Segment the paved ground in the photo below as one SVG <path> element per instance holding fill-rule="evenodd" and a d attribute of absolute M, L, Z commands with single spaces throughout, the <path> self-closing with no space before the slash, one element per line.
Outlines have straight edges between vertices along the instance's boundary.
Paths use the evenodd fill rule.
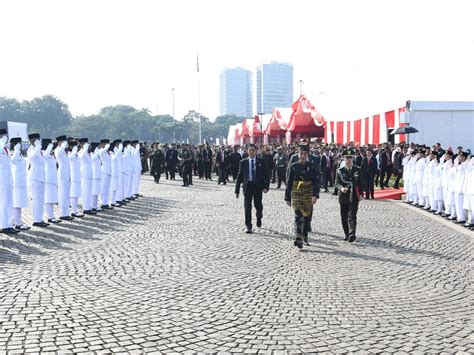
<path fill-rule="evenodd" d="M 437 353 L 472 352 L 473 295 L 471 273 L 474 233 L 451 228 L 420 211 L 392 202 L 364 201 L 360 207 L 358 240 L 353 244 L 342 241 L 337 202 L 333 196 L 325 193 L 317 204 L 310 247 L 299 252 L 292 244 L 291 210 L 282 202 L 283 192 L 273 189 L 264 197 L 264 226 L 252 236 L 243 233 L 243 201 L 234 199 L 233 185 L 224 186 L 199 181 L 190 189 L 179 188 L 180 182 L 166 182 L 156 186 L 146 176 L 142 185 L 143 198 L 127 207 L 86 219 L 78 223 L 64 223 L 41 232 L 37 229 L 11 237 L 0 234 L 0 349 L 18 353 L 66 350 L 81 352 L 105 350 L 116 352 L 268 352 L 404 352 Z"/>

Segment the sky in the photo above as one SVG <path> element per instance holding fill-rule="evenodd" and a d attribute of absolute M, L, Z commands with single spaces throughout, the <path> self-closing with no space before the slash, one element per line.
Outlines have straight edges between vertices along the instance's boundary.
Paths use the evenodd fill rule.
<path fill-rule="evenodd" d="M 180 118 L 191 109 L 198 109 L 198 76 L 196 70 L 196 55 L 199 54 L 201 98 L 200 105 L 202 114 L 212 119 L 219 114 L 219 74 L 223 68 L 239 66 L 255 71 L 259 64 L 271 61 L 290 62 L 294 67 L 294 98 L 300 94 L 299 80 L 303 81 L 302 91 L 328 120 L 345 120 L 356 119 L 401 107 L 409 100 L 474 101 L 474 0 L 427 1 L 417 0 L 384 1 L 380 0 L 311 0 L 264 1 L 252 0 L 168 0 L 0 0 L 0 96 L 28 99 L 48 94 L 54 95 L 66 102 L 74 115 L 90 115 L 109 105 L 123 104 L 150 109 L 153 114 L 173 114 L 172 88 L 175 88 L 175 117 Z"/>

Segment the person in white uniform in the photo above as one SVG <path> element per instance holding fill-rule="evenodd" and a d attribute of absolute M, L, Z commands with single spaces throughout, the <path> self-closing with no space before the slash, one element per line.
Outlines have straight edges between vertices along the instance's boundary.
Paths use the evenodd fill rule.
<path fill-rule="evenodd" d="M 117 202 L 117 192 L 119 188 L 119 177 L 121 176 L 121 172 L 119 170 L 119 164 L 118 162 L 120 158 L 118 151 L 118 145 L 115 140 L 110 148 L 111 160 L 111 183 L 110 187 L 111 205 L 114 207 L 119 207 L 122 205 Z"/>
<path fill-rule="evenodd" d="M 44 199 L 46 212 L 49 224 L 50 223 L 56 224 L 62 221 L 55 217 L 54 206 L 58 204 L 58 178 L 57 163 L 54 154 L 53 150 L 54 146 L 51 139 L 42 139 L 42 145 L 43 155 L 45 163 L 45 195 Z"/>
<path fill-rule="evenodd" d="M 68 144 L 67 140 L 67 136 L 63 135 L 56 138 L 58 145 L 54 152 L 55 157 L 58 165 L 58 204 L 60 216 L 60 219 L 70 221 L 75 219 L 70 214 L 69 208 L 70 200 L 71 179 L 70 178 L 71 173 L 70 168 L 69 158 L 67 152 Z"/>
<path fill-rule="evenodd" d="M 91 206 L 93 211 L 96 212 L 102 211 L 98 204 L 99 196 L 101 192 L 101 161 L 99 155 L 99 143 L 95 142 L 91 142 L 91 149 L 92 153 L 91 157 L 92 161 L 92 195 Z"/>
<path fill-rule="evenodd" d="M 69 158 L 71 173 L 71 185 L 70 194 L 71 216 L 76 218 L 80 218 L 84 217 L 84 214 L 80 213 L 78 209 L 78 202 L 80 197 L 82 193 L 81 184 L 81 166 L 80 161 L 78 155 L 78 142 L 70 140 L 69 143 L 70 152 L 69 154 Z"/>
<path fill-rule="evenodd" d="M 433 198 L 433 204 L 432 209 L 436 215 L 441 215 L 443 208 L 443 196 L 444 198 L 442 181 L 443 175 L 443 166 L 441 162 L 440 164 L 439 158 L 443 158 L 436 155 L 434 166 L 433 190 L 432 192 Z"/>
<path fill-rule="evenodd" d="M 21 153 L 21 137 L 15 137 L 10 139 L 11 156 L 13 184 L 13 191 L 12 195 L 13 199 L 13 210 L 14 228 L 18 230 L 28 230 L 31 228 L 22 222 L 22 210 L 28 207 L 27 177 L 27 163 Z"/>
<path fill-rule="evenodd" d="M 81 183 L 81 190 L 82 202 L 84 214 L 89 215 L 95 215 L 98 213 L 92 210 L 92 193 L 93 173 L 92 160 L 89 149 L 89 142 L 88 138 L 79 138 L 80 149 L 78 155 L 80 163 Z"/>
<path fill-rule="evenodd" d="M 451 206 L 450 210 L 450 214 L 447 218 L 447 219 L 452 220 L 456 220 L 457 218 L 456 204 L 455 191 L 455 183 L 456 171 L 458 163 L 458 158 L 456 157 L 453 161 L 453 163 L 449 169 L 448 180 L 448 190 L 447 203 Z"/>
<path fill-rule="evenodd" d="M 469 216 L 468 220 L 464 226 L 474 231 L 474 156 L 472 153 L 469 160 L 466 163 L 466 172 L 463 189 L 464 197 L 464 208 L 469 212 L 468 216 Z"/>
<path fill-rule="evenodd" d="M 123 147 L 120 139 L 116 139 L 113 143 L 115 147 L 114 148 L 114 154 L 116 158 L 117 170 L 117 181 L 116 198 L 115 196 L 117 206 L 121 206 L 124 205 L 123 184 Z"/>
<path fill-rule="evenodd" d="M 135 140 L 130 143 L 132 143 L 132 147 L 131 151 L 133 171 L 133 176 L 132 195 L 136 198 L 140 197 L 139 193 L 139 189 L 142 167 L 140 153 L 140 145 L 138 140 Z"/>
<path fill-rule="evenodd" d="M 415 185 L 416 187 L 418 200 L 417 207 L 425 207 L 423 195 L 423 184 L 425 165 L 426 167 L 425 150 L 421 149 L 418 153 L 416 160 L 415 171 Z"/>
<path fill-rule="evenodd" d="M 33 133 L 28 136 L 31 145 L 28 150 L 27 153 L 29 168 L 27 177 L 29 189 L 32 197 L 32 208 L 33 226 L 40 227 L 48 227 L 50 224 L 43 221 L 44 210 L 45 178 L 45 164 L 43 155 L 41 149 L 42 147 L 39 133 Z"/>
<path fill-rule="evenodd" d="M 127 159 L 125 155 L 125 148 L 127 141 L 123 141 L 121 145 L 120 143 L 119 149 L 121 160 L 120 168 L 122 172 L 122 182 L 120 187 L 121 189 L 122 204 L 126 204 L 130 201 L 126 198 L 127 185 L 128 179 L 128 170 L 126 167 L 127 163 Z"/>
<path fill-rule="evenodd" d="M 19 233 L 19 230 L 14 229 L 12 216 L 13 208 L 13 197 L 12 193 L 13 183 L 11 161 L 7 145 L 8 138 L 6 129 L 0 129 L 0 229 L 1 233 L 10 234 L 14 234 Z"/>
<path fill-rule="evenodd" d="M 456 211 L 457 219 L 454 223 L 462 224 L 466 224 L 466 214 L 464 208 L 464 195 L 463 188 L 467 166 L 466 161 L 468 157 L 468 153 L 461 151 L 458 156 L 458 163 L 456 167 L 454 190 L 455 195 Z"/>
<path fill-rule="evenodd" d="M 100 142 L 99 156 L 102 164 L 101 167 L 101 200 L 102 198 L 101 204 L 101 208 L 107 210 L 113 209 L 113 207 L 109 205 L 110 186 L 111 180 L 111 157 L 109 153 L 110 144 L 110 140 L 106 139 L 102 139 Z"/>

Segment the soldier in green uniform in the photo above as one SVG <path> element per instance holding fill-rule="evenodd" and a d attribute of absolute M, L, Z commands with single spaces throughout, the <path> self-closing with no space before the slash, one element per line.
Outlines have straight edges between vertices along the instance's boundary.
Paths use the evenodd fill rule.
<path fill-rule="evenodd" d="M 181 144 L 181 149 L 178 155 L 178 158 L 181 164 L 181 171 L 183 180 L 183 184 L 182 187 L 188 187 L 190 183 L 190 174 L 192 173 L 191 166 L 193 157 L 191 152 L 189 149 L 187 144 Z"/>
<path fill-rule="evenodd" d="M 320 184 L 320 179 L 319 170 L 314 164 L 309 161 L 309 146 L 306 144 L 301 144 L 299 152 L 299 160 L 290 165 L 288 169 L 288 174 L 285 195 L 285 200 L 289 206 L 293 207 L 295 214 L 295 238 L 294 245 L 301 249 L 303 246 L 303 242 L 309 245 L 308 240 L 308 236 L 313 208 L 313 206 L 319 198 Z"/>
<path fill-rule="evenodd" d="M 340 205 L 340 213 L 345 236 L 344 240 L 351 242 L 355 242 L 356 236 L 357 214 L 359 202 L 362 198 L 363 177 L 360 168 L 352 164 L 355 151 L 351 148 L 350 148 L 343 152 L 344 162 L 344 166 L 343 166 L 337 170 L 336 181 L 336 186 L 339 192 L 338 197 Z"/>
<path fill-rule="evenodd" d="M 281 183 L 284 182 L 286 186 L 286 183 L 285 176 L 287 168 L 288 160 L 288 156 L 283 152 L 282 147 L 278 147 L 277 152 L 274 156 L 274 165 L 276 168 L 277 177 L 277 181 L 278 183 L 277 188 L 281 188 Z"/>

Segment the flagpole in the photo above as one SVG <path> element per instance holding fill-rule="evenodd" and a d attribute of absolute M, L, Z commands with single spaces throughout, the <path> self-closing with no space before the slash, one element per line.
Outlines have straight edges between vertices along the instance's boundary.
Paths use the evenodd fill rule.
<path fill-rule="evenodd" d="M 199 118 L 198 116 L 199 122 L 199 144 L 202 144 L 202 133 L 201 106 L 201 102 L 200 83 L 200 77 L 199 62 L 199 58 L 197 53 L 197 70 L 198 90 L 198 112 Z"/>

